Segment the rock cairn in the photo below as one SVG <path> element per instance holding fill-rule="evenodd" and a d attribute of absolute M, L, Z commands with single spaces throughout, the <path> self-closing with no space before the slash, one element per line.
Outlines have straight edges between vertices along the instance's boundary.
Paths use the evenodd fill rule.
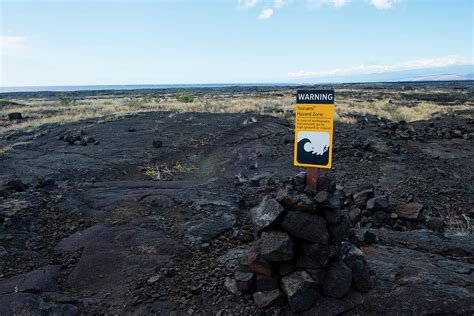
<path fill-rule="evenodd" d="M 227 281 L 227 287 L 232 287 L 241 292 L 253 293 L 255 304 L 260 308 L 264 308 L 288 304 L 293 312 L 299 312 L 309 309 L 317 301 L 324 297 L 341 298 L 353 290 L 367 292 L 371 287 L 371 276 L 367 263 L 361 250 L 347 241 L 351 225 L 347 214 L 340 212 L 344 202 L 344 195 L 341 190 L 337 190 L 331 182 L 321 178 L 318 193 L 304 188 L 305 174 L 301 173 L 292 180 L 292 184 L 281 188 L 275 196 L 267 195 L 261 200 L 260 204 L 251 210 L 252 221 L 258 234 L 257 240 L 250 245 L 235 272 L 234 279 Z"/>
<path fill-rule="evenodd" d="M 65 134 L 61 135 L 58 139 L 67 143 L 71 145 L 76 145 L 87 146 L 88 144 L 99 145 L 99 141 L 97 140 L 93 137 L 88 135 L 87 131 L 83 129 L 82 129 L 77 132 L 69 130 Z"/>

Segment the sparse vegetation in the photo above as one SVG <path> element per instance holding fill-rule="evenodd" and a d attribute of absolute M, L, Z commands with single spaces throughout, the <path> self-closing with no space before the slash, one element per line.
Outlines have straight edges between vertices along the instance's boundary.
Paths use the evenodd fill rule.
<path fill-rule="evenodd" d="M 150 93 L 122 98 L 115 97 L 109 93 L 97 93 L 98 98 L 89 98 L 75 99 L 69 94 L 58 94 L 59 101 L 35 98 L 29 99 L 9 99 L 9 105 L 5 105 L 0 108 L 0 117 L 6 117 L 9 112 L 20 112 L 30 119 L 19 122 L 0 124 L 0 132 L 19 129 L 33 129 L 44 124 L 57 123 L 61 124 L 69 122 L 95 118 L 103 120 L 109 120 L 139 112 L 162 111 L 168 111 L 173 113 L 192 112 L 231 113 L 257 113 L 286 118 L 290 120 L 294 120 L 294 90 L 285 90 L 278 95 L 253 93 L 243 94 L 211 94 L 195 97 L 189 93 L 183 92 L 177 95 L 171 93 L 159 95 Z M 425 95 L 450 93 L 448 89 L 421 88 L 416 90 L 405 91 L 401 90 L 373 90 L 363 91 L 355 89 L 337 89 L 336 110 L 335 120 L 348 124 L 356 123 L 355 115 L 373 115 L 395 121 L 414 121 L 428 119 L 433 116 L 449 113 L 457 116 L 459 111 L 472 107 L 472 101 L 458 104 L 448 104 L 418 99 L 414 100 L 404 93 Z"/>
<path fill-rule="evenodd" d="M 179 95 L 176 96 L 176 100 L 179 102 L 186 103 L 190 103 L 194 101 L 194 97 L 191 95 L 187 93 Z"/>
<path fill-rule="evenodd" d="M 188 174 L 193 172 L 198 169 L 195 166 L 187 164 L 183 164 L 178 161 L 171 165 L 166 164 L 162 164 L 158 166 L 148 166 L 144 168 L 144 175 L 149 178 L 154 180 L 161 181 L 168 181 L 173 179 L 173 177 L 179 174 Z"/>
<path fill-rule="evenodd" d="M 61 105 L 64 106 L 74 106 L 76 105 L 76 101 L 73 97 L 72 95 L 65 93 L 59 93 L 57 96 Z"/>

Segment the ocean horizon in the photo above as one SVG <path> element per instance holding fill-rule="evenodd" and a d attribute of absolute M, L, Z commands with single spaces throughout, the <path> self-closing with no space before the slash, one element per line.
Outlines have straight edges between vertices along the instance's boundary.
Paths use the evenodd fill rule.
<path fill-rule="evenodd" d="M 26 86 L 0 87 L 0 93 L 29 92 L 62 92 L 85 91 L 121 90 L 157 89 L 169 89 L 192 88 L 208 88 L 231 87 L 248 87 L 271 86 L 294 86 L 302 84 L 290 83 L 218 83 L 214 84 L 210 83 L 211 84 L 135 84 L 113 85 L 73 85 L 51 86 Z"/>

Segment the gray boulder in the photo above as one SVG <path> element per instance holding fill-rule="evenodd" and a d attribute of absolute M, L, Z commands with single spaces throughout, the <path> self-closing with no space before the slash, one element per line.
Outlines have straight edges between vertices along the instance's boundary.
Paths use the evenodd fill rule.
<path fill-rule="evenodd" d="M 319 243 L 325 244 L 328 243 L 329 235 L 326 226 L 326 221 L 317 215 L 303 212 L 290 212 L 283 221 L 282 227 L 292 235 L 310 242 Z"/>
<path fill-rule="evenodd" d="M 331 246 L 324 244 L 309 244 L 301 246 L 301 255 L 297 261 L 296 265 L 300 268 L 316 269 L 322 268 L 328 264 L 329 259 L 331 255 Z"/>
<path fill-rule="evenodd" d="M 295 255 L 295 244 L 289 235 L 283 232 L 279 231 L 270 231 L 268 232 L 263 232 L 259 241 L 260 253 L 262 258 L 270 262 L 287 261 L 294 259 Z"/>
<path fill-rule="evenodd" d="M 291 309 L 294 312 L 301 312 L 306 310 L 310 308 L 318 297 L 319 293 L 315 282 L 309 274 L 305 271 L 298 271 L 293 273 L 282 278 L 282 288 L 286 295 Z"/>
<path fill-rule="evenodd" d="M 322 287 L 323 294 L 327 296 L 337 298 L 341 298 L 345 296 L 349 292 L 351 288 L 352 278 L 352 274 L 351 270 L 344 262 L 340 262 L 332 264 L 326 275 L 323 282 Z"/>
<path fill-rule="evenodd" d="M 260 292 L 255 292 L 253 295 L 254 301 L 257 307 L 260 308 L 265 308 L 277 306 L 283 306 L 286 302 L 286 300 L 284 294 L 278 289 L 274 289 L 276 290 Z"/>
<path fill-rule="evenodd" d="M 381 211 L 385 210 L 389 208 L 389 201 L 388 196 L 384 195 L 385 196 L 376 196 L 368 200 L 366 206 L 367 210 L 374 211 Z"/>
<path fill-rule="evenodd" d="M 274 199 L 269 196 L 265 196 L 259 205 L 251 209 L 250 213 L 253 223 L 259 232 L 273 227 L 281 223 L 286 213 L 283 207 Z"/>

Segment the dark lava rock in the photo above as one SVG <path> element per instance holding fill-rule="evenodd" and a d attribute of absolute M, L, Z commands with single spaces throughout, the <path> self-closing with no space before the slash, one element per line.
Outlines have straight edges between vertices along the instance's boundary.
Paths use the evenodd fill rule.
<path fill-rule="evenodd" d="M 263 274 L 268 276 L 272 276 L 273 272 L 272 265 L 266 260 L 262 258 L 258 245 L 255 244 L 248 250 L 246 254 L 242 257 L 241 262 L 242 265 L 248 267 L 248 271 L 249 270 L 256 273 Z"/>
<path fill-rule="evenodd" d="M 262 231 L 273 227 L 281 223 L 286 213 L 283 207 L 274 199 L 269 196 L 265 196 L 264 198 L 258 206 L 251 209 L 250 214 L 253 222 L 258 231 Z"/>
<path fill-rule="evenodd" d="M 234 275 L 236 283 L 236 285 L 239 291 L 244 292 L 248 292 L 252 290 L 253 286 L 254 276 L 254 272 L 236 271 Z"/>
<path fill-rule="evenodd" d="M 57 265 L 50 265 L 27 273 L 2 280 L 0 280 L 0 295 L 2 294 L 24 292 L 52 292 L 58 290 L 57 283 L 59 276 L 61 267 Z"/>
<path fill-rule="evenodd" d="M 291 309 L 294 312 L 301 312 L 310 308 L 314 303 L 319 294 L 316 283 L 309 274 L 305 271 L 298 271 L 293 273 L 282 278 L 282 288 L 286 295 Z"/>
<path fill-rule="evenodd" d="M 377 237 L 375 233 L 371 231 L 366 231 L 363 236 L 363 241 L 368 244 L 373 244 L 377 242 Z"/>
<path fill-rule="evenodd" d="M 337 245 L 343 241 L 348 239 L 349 235 L 349 231 L 351 226 L 350 221 L 347 217 L 343 216 L 340 222 L 336 224 L 329 224 L 328 227 L 329 232 L 330 240 L 332 244 Z"/>
<path fill-rule="evenodd" d="M 261 292 L 255 292 L 253 295 L 254 300 L 255 304 L 258 308 L 265 308 L 277 306 L 283 306 L 286 302 L 285 296 L 283 294 L 279 289 L 274 289 L 276 290 Z"/>
<path fill-rule="evenodd" d="M 256 279 L 256 283 L 257 291 L 268 291 L 276 289 L 278 289 L 279 280 L 275 277 L 271 277 L 266 275 L 261 274 L 257 274 Z"/>
<path fill-rule="evenodd" d="M 330 297 L 341 298 L 345 296 L 349 292 L 351 288 L 352 278 L 352 274 L 351 270 L 345 263 L 341 262 L 336 263 L 332 264 L 325 277 L 322 286 L 323 294 L 324 294 Z"/>
<path fill-rule="evenodd" d="M 246 243 L 250 242 L 254 240 L 254 236 L 251 232 L 244 230 L 236 230 L 233 235 L 234 238 L 242 242 Z"/>
<path fill-rule="evenodd" d="M 300 268 L 317 269 L 325 267 L 329 261 L 331 254 L 331 246 L 324 244 L 306 244 L 301 247 L 301 255 L 297 261 L 296 265 Z"/>
<path fill-rule="evenodd" d="M 162 141 L 158 140 L 154 140 L 152 144 L 154 148 L 161 148 L 162 146 Z"/>
<path fill-rule="evenodd" d="M 238 290 L 236 280 L 232 278 L 228 277 L 227 277 L 224 282 L 224 288 L 229 292 L 235 295 L 239 295 L 242 293 Z"/>
<path fill-rule="evenodd" d="M 21 192 L 25 191 L 28 187 L 28 185 L 23 183 L 21 180 L 10 180 L 12 181 L 8 181 L 4 186 L 6 190 L 16 191 L 17 192 Z"/>
<path fill-rule="evenodd" d="M 288 210 L 297 211 L 313 212 L 317 210 L 317 205 L 308 195 L 299 192 L 293 188 L 288 186 L 283 188 L 278 191 L 276 199 L 281 204 Z"/>
<path fill-rule="evenodd" d="M 428 228 L 438 233 L 444 233 L 445 229 L 445 222 L 443 218 L 437 217 L 430 217 L 425 223 Z"/>
<path fill-rule="evenodd" d="M 288 262 L 283 262 L 279 263 L 279 267 L 278 271 L 280 276 L 284 276 L 289 274 L 295 271 L 296 269 L 296 263 L 293 261 L 286 261 Z"/>
<path fill-rule="evenodd" d="M 331 209 L 332 210 L 336 210 L 340 209 L 343 203 L 343 199 L 344 197 L 342 192 L 337 190 L 330 194 L 328 201 L 322 206 L 325 208 Z"/>
<path fill-rule="evenodd" d="M 363 207 L 366 205 L 366 201 L 370 198 L 374 196 L 374 189 L 373 185 L 364 185 L 355 193 L 353 195 L 354 200 L 355 204 L 359 207 Z"/>
<path fill-rule="evenodd" d="M 372 198 L 367 201 L 367 207 L 366 205 L 367 210 L 374 211 L 380 210 L 381 211 L 385 210 L 389 208 L 389 203 L 388 196 L 384 195 L 385 196 L 376 196 Z"/>
<path fill-rule="evenodd" d="M 339 224 L 344 216 L 344 212 L 340 211 L 342 210 L 324 209 L 323 213 L 322 211 L 322 216 L 327 223 L 332 224 Z"/>
<path fill-rule="evenodd" d="M 353 287 L 361 292 L 368 292 L 371 287 L 371 282 L 370 273 L 367 262 L 363 256 L 350 256 L 344 259 L 344 263 L 351 269 L 352 273 L 352 283 Z"/>
<path fill-rule="evenodd" d="M 55 179 L 50 178 L 46 178 L 42 179 L 37 178 L 34 182 L 34 186 L 39 189 L 44 189 L 48 190 L 57 188 L 58 186 L 54 180 Z"/>
<path fill-rule="evenodd" d="M 398 206 L 395 208 L 395 212 L 399 215 L 398 216 L 402 218 L 414 220 L 419 219 L 420 215 L 420 213 L 423 209 L 423 205 L 419 203 L 414 202 Z"/>
<path fill-rule="evenodd" d="M 208 214 L 200 214 L 193 216 L 191 220 L 185 223 L 180 225 L 179 228 L 187 237 L 191 242 L 195 244 L 199 244 L 203 242 L 208 242 L 222 233 L 232 228 L 236 221 L 235 217 L 231 214 L 224 212 L 217 212 L 210 215 Z"/>
<path fill-rule="evenodd" d="M 328 243 L 329 235 L 326 226 L 326 221 L 317 215 L 303 212 L 289 212 L 283 221 L 282 227 L 292 235 L 310 242 L 319 243 L 325 244 Z"/>
<path fill-rule="evenodd" d="M 328 202 L 329 200 L 330 194 L 326 191 L 321 191 L 317 193 L 314 198 L 316 202 L 320 204 L 324 204 Z"/>
<path fill-rule="evenodd" d="M 302 171 L 301 171 L 291 179 L 291 183 L 296 186 L 304 186 L 306 182 L 306 172 Z"/>
<path fill-rule="evenodd" d="M 289 235 L 283 232 L 279 231 L 269 231 L 267 232 L 263 232 L 259 241 L 260 253 L 262 258 L 270 262 L 287 261 L 294 259 L 295 255 L 295 244 Z"/>
<path fill-rule="evenodd" d="M 385 223 L 391 219 L 389 218 L 391 218 L 389 214 L 383 211 L 376 211 L 373 216 L 372 219 L 373 217 L 374 222 L 378 224 Z"/>
<path fill-rule="evenodd" d="M 319 191 L 323 191 L 332 192 L 336 189 L 336 183 L 332 179 L 325 175 L 320 175 L 318 178 L 317 186 L 317 190 Z"/>
<path fill-rule="evenodd" d="M 8 119 L 11 120 L 18 120 L 22 119 L 22 113 L 18 112 L 13 112 L 8 114 Z"/>

